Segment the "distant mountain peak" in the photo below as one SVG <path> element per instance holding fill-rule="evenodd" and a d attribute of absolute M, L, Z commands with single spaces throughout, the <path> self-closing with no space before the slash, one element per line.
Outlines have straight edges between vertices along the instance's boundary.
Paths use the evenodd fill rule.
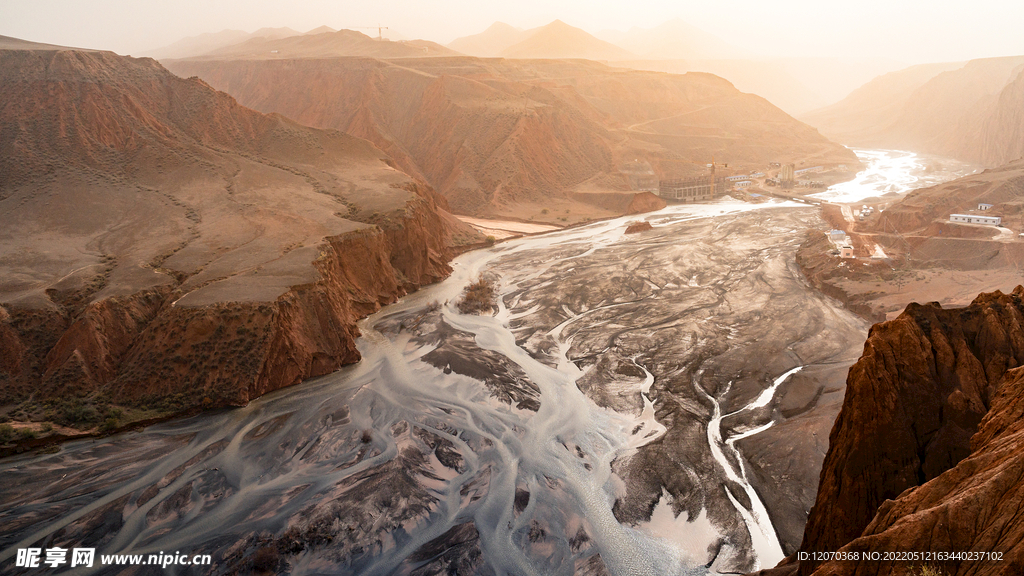
<path fill-rule="evenodd" d="M 487 32 L 507 30 L 522 31 L 522 29 L 513 26 L 504 22 L 496 21 L 484 31 Z"/>
<path fill-rule="evenodd" d="M 304 34 L 307 35 L 313 35 L 325 33 L 333 33 L 338 31 L 326 25 L 322 26 L 318 27 L 309 31 Z"/>
<path fill-rule="evenodd" d="M 524 40 L 501 51 L 500 56 L 510 58 L 576 59 L 607 60 L 623 60 L 636 59 L 635 55 L 627 50 L 598 38 L 583 30 L 557 19 L 544 26 L 526 31 L 528 35 Z"/>

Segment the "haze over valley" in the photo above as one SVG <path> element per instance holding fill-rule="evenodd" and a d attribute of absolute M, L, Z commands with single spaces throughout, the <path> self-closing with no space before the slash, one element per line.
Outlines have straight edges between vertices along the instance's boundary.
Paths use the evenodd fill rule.
<path fill-rule="evenodd" d="M 308 0 L 284 8 L 225 0 L 188 5 L 15 0 L 0 21 L 0 471 L 0 575 L 48 568 L 78 574 L 648 575 L 669 574 L 992 576 L 1024 573 L 1020 414 L 1024 349 L 1024 46 L 1013 25 L 1022 9 L 987 2 L 916 9 L 869 0 L 853 9 L 792 1 L 769 6 L 737 0 L 706 6 L 581 3 L 340 5 Z"/>

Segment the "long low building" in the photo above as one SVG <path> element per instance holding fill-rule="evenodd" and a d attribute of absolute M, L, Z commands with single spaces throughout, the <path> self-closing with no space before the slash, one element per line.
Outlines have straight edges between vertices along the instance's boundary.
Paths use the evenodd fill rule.
<path fill-rule="evenodd" d="M 973 214 L 951 214 L 949 218 L 949 222 L 997 226 L 1001 226 L 1001 217 L 995 216 L 985 216 Z"/>

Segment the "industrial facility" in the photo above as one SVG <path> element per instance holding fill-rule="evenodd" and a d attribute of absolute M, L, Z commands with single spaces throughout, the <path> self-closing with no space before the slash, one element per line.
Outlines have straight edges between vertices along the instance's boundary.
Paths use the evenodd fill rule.
<path fill-rule="evenodd" d="M 716 175 L 717 164 L 713 161 L 707 165 L 709 173 L 704 175 L 683 179 L 660 180 L 657 194 L 662 198 L 686 203 L 712 199 L 725 193 L 731 186 L 724 175 Z"/>
<path fill-rule="evenodd" d="M 693 202 L 703 200 L 709 200 L 724 193 L 727 185 L 724 177 L 715 177 L 711 175 L 706 175 L 686 179 L 660 180 L 658 195 L 662 198 L 684 202 Z"/>

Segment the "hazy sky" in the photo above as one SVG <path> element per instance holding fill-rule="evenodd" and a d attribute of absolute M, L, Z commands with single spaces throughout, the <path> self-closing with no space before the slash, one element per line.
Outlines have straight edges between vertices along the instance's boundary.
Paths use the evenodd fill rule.
<path fill-rule="evenodd" d="M 109 49 L 125 55 L 157 48 L 187 36 L 230 28 L 251 31 L 260 28 L 286 26 L 302 32 L 325 24 L 334 28 L 385 25 L 409 38 L 421 38 L 446 43 L 459 36 L 477 33 L 499 20 L 524 28 L 545 24 L 556 18 L 591 32 L 637 26 L 648 29 L 676 16 L 737 46 L 767 56 L 850 56 L 887 57 L 909 63 L 1024 54 L 1024 37 L 1019 28 L 1024 19 L 1024 2 L 1010 0 L 930 1 L 866 0 L 835 2 L 831 0 L 631 0 L 627 1 L 575 0 L 431 0 L 275 0 L 0 0 L 0 34 L 36 41 L 91 48 Z"/>

